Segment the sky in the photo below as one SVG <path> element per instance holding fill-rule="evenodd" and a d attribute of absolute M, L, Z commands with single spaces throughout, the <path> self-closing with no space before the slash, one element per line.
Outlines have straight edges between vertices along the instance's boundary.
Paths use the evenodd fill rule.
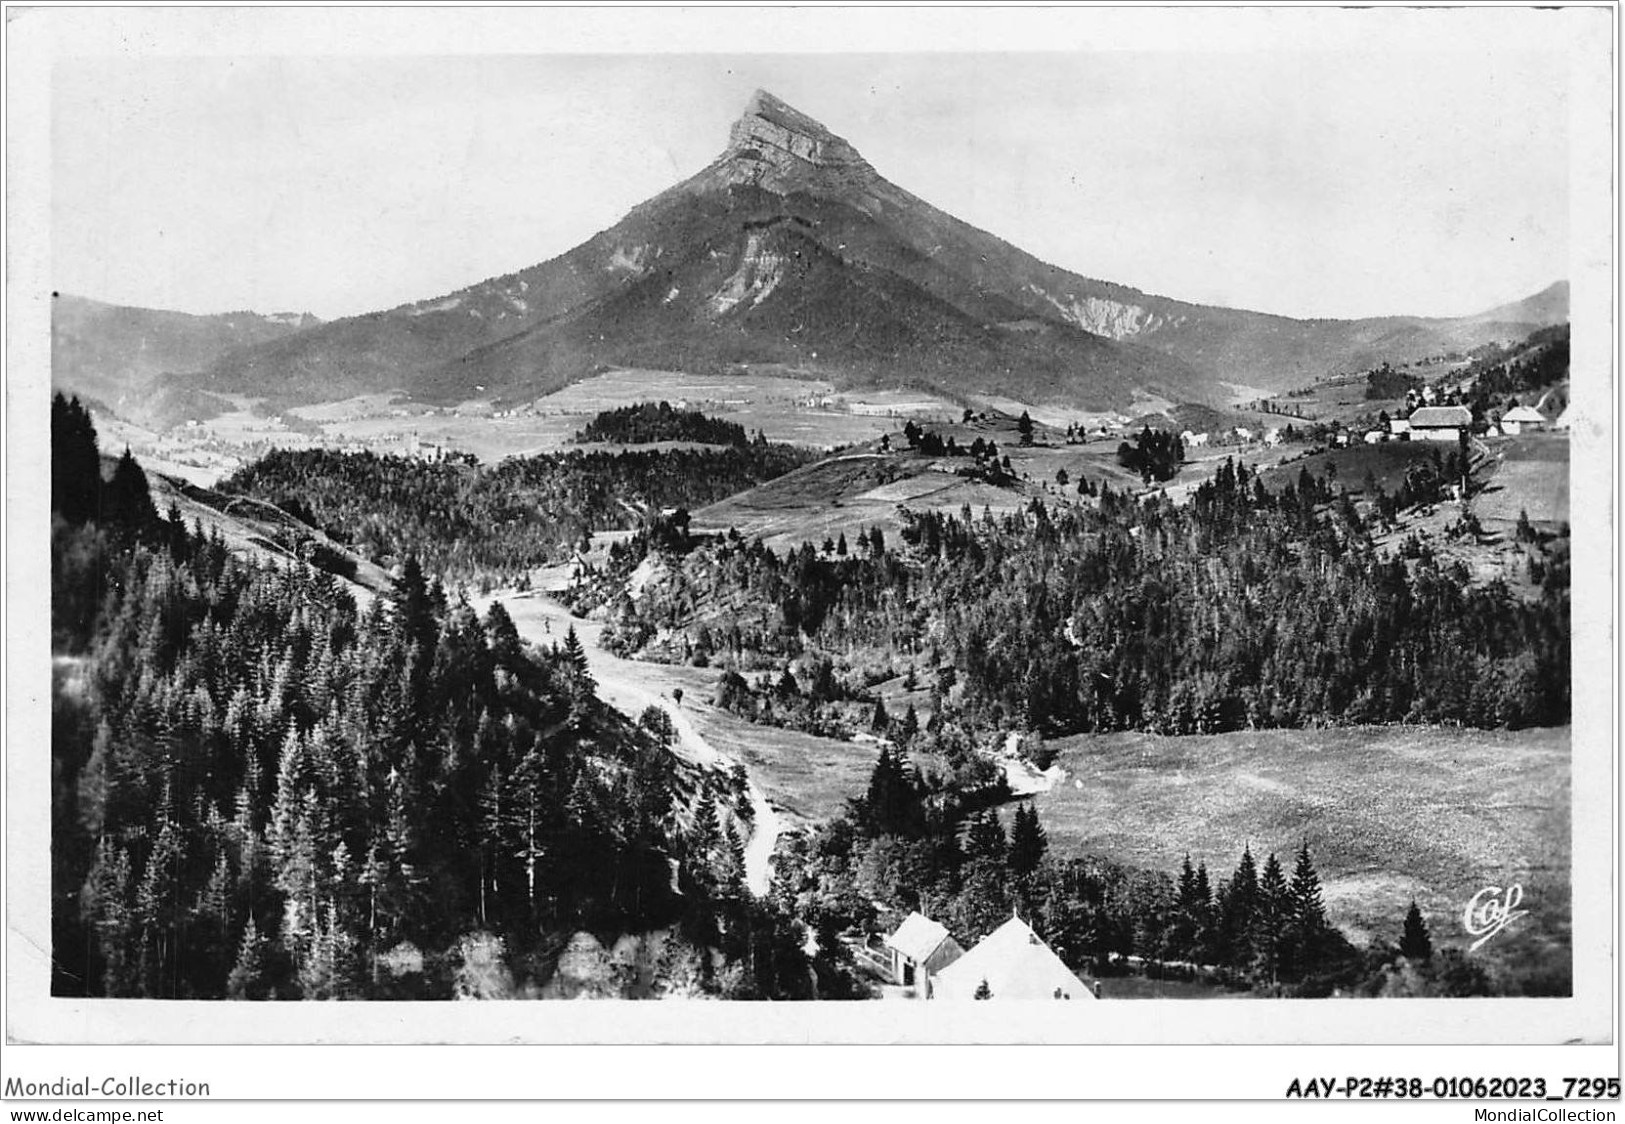
<path fill-rule="evenodd" d="M 1470 313 L 1525 296 L 1567 275 L 1570 264 L 1568 86 L 1562 57 L 1509 44 L 1451 51 L 1408 40 L 1400 48 L 1044 51 L 774 54 L 148 55 L 58 59 L 51 84 L 51 276 L 54 289 L 121 303 L 190 311 L 309 311 L 328 319 L 425 299 L 553 257 L 616 222 L 629 208 L 714 160 L 753 89 L 766 88 L 852 142 L 882 175 L 950 213 L 1071 271 L 1182 299 L 1308 317 Z"/>

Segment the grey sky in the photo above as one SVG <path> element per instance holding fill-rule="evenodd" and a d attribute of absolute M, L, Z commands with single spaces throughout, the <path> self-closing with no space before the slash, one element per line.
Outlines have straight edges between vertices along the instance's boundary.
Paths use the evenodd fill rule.
<path fill-rule="evenodd" d="M 850 140 L 882 174 L 945 210 L 1073 271 L 1180 298 L 1304 316 L 1467 313 L 1528 294 L 1569 272 L 1568 84 L 1563 57 L 1509 43 L 1450 51 L 1407 39 L 1402 49 L 1006 52 L 986 54 L 335 56 L 60 59 L 54 72 L 51 279 L 55 288 L 119 302 L 192 311 L 309 310 L 328 318 L 426 298 L 555 256 L 616 221 L 628 208 L 712 160 L 753 87 L 767 88 Z"/>

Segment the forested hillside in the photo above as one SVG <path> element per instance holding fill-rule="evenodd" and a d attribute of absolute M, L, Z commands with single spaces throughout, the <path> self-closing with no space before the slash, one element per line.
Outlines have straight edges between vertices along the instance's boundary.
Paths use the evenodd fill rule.
<path fill-rule="evenodd" d="M 667 401 L 638 403 L 599 412 L 576 437 L 581 443 L 600 442 L 627 444 L 678 441 L 720 445 L 744 446 L 748 441 L 744 426 L 722 419 L 709 417 L 700 411 L 674 408 Z M 766 444 L 758 431 L 757 444 Z"/>
<path fill-rule="evenodd" d="M 481 617 L 408 560 L 394 596 L 361 608 L 340 581 L 300 565 L 279 567 L 231 557 L 219 541 L 154 513 L 141 468 L 127 455 L 104 483 L 89 416 L 59 396 L 53 408 L 53 615 L 57 633 L 53 701 L 53 993 L 160 998 L 300 998 L 502 996 L 534 993 L 574 932 L 632 934 L 660 954 L 625 983 L 626 993 L 808 997 L 817 983 L 787 917 L 747 893 L 729 779 L 678 763 L 663 712 L 632 724 L 599 702 L 575 635 L 543 651 L 523 644 L 500 604 Z"/>
<path fill-rule="evenodd" d="M 508 459 L 490 467 L 461 460 L 430 462 L 409 458 L 317 450 L 273 451 L 221 483 L 220 491 L 254 496 L 279 505 L 379 563 L 393 564 L 413 554 L 428 571 L 450 580 L 481 580 L 490 585 L 518 585 L 530 568 L 565 558 L 592 531 L 632 528 L 661 508 L 702 506 L 774 478 L 821 455 L 791 446 L 760 443 L 720 449 L 569 453 Z"/>
<path fill-rule="evenodd" d="M 1571 327 L 1566 323 L 1539 330 L 1518 343 L 1505 347 L 1488 346 L 1476 352 L 1473 362 L 1463 369 L 1452 373 L 1450 381 L 1460 383 L 1471 382 L 1471 390 L 1464 403 L 1472 407 L 1477 418 L 1490 410 L 1504 408 L 1507 395 L 1527 395 L 1551 386 L 1569 377 Z M 1534 404 L 1532 398 L 1524 404 Z"/>
<path fill-rule="evenodd" d="M 904 674 L 930 691 L 927 717 L 916 718 L 921 745 L 952 760 L 990 734 L 1022 729 L 1046 735 L 1132 729 L 1178 734 L 1272 727 L 1404 722 L 1517 727 L 1568 722 L 1570 613 L 1566 540 L 1529 535 L 1523 547 L 1539 596 L 1518 597 L 1502 583 L 1481 584 L 1416 537 L 1379 550 L 1373 537 L 1391 523 L 1400 500 L 1377 488 L 1357 506 L 1347 493 L 1307 474 L 1272 493 L 1247 468 L 1227 463 L 1183 505 L 1110 491 L 1050 508 L 1040 500 L 1004 517 L 911 512 L 900 543 L 869 533 L 845 553 L 805 545 L 782 556 L 734 536 L 698 545 L 668 536 L 642 536 L 612 550 L 612 566 L 576 590 L 577 607 L 609 606 L 608 643 L 664 660 L 707 662 L 772 678 L 741 679 L 724 705 L 759 717 L 789 711 L 825 718 L 877 681 Z M 634 598 L 622 593 L 624 575 L 652 555 L 656 570 Z M 895 713 L 875 727 L 897 736 Z"/>

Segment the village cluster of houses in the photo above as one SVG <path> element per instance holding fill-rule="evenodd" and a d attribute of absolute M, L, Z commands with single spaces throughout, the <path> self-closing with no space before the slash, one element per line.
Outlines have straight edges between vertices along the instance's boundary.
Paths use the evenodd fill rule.
<path fill-rule="evenodd" d="M 867 962 L 907 995 L 916 999 L 1089 1000 L 1099 998 L 1099 986 L 1078 978 L 1026 922 L 1015 915 L 966 951 L 944 925 L 914 911 L 884 941 L 882 953 L 871 953 Z"/>
<path fill-rule="evenodd" d="M 1424 403 L 1411 408 L 1408 415 L 1391 418 L 1386 423 L 1361 430 L 1338 427 L 1329 437 L 1330 444 L 1339 448 L 1360 443 L 1376 444 L 1392 440 L 1413 440 L 1454 444 L 1473 427 L 1473 414 L 1466 406 Z M 1566 408 L 1554 419 L 1529 406 L 1519 404 L 1489 423 L 1485 436 L 1515 436 L 1531 432 L 1568 432 L 1571 425 L 1570 409 Z M 1247 427 L 1236 427 L 1218 434 L 1185 430 L 1179 436 L 1186 450 L 1200 449 L 1209 445 L 1235 444 L 1249 446 L 1256 442 L 1267 448 L 1274 448 L 1282 442 L 1282 432 L 1278 427 L 1257 432 Z M 1431 386 L 1426 393 L 1433 398 Z"/>
<path fill-rule="evenodd" d="M 1273 448 L 1282 443 L 1282 430 L 1277 427 L 1259 431 L 1246 427 L 1237 426 L 1217 434 L 1185 430 L 1180 435 L 1181 442 L 1187 450 L 1207 447 L 1210 443 L 1215 445 L 1230 444 L 1249 446 L 1257 442 L 1268 448 Z"/>
<path fill-rule="evenodd" d="M 1470 431 L 1474 420 L 1471 410 L 1461 405 L 1422 405 L 1411 411 L 1408 417 L 1390 419 L 1386 429 L 1378 428 L 1365 431 L 1361 438 L 1370 445 L 1395 438 L 1456 444 L 1463 434 Z M 1485 436 L 1518 436 L 1524 433 L 1550 431 L 1567 433 L 1571 426 L 1571 413 L 1566 407 L 1556 419 L 1551 419 L 1533 407 L 1520 405 L 1508 410 L 1497 419 L 1489 421 Z M 1353 436 L 1339 443 L 1349 443 Z"/>

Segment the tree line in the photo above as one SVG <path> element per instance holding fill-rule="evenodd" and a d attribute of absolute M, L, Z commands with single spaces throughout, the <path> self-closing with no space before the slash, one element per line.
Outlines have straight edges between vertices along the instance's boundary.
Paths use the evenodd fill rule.
<path fill-rule="evenodd" d="M 667 441 L 682 441 L 742 447 L 752 442 L 742 425 L 722 419 L 710 417 L 697 410 L 675 409 L 668 401 L 636 403 L 600 412 L 576 435 L 580 443 L 600 442 L 634 444 Z M 758 429 L 753 444 L 767 445 L 765 435 Z"/>
<path fill-rule="evenodd" d="M 1171 432 L 1144 427 L 1131 444 L 1127 442 L 1120 443 L 1116 455 L 1121 466 L 1141 476 L 1143 482 L 1166 481 L 1176 475 L 1183 460 L 1185 451 L 1181 439 Z"/>
<path fill-rule="evenodd" d="M 706 505 L 771 479 L 822 455 L 790 446 L 757 444 L 719 449 L 615 452 L 576 452 L 507 459 L 493 466 L 321 450 L 277 450 L 246 466 L 220 484 L 219 491 L 266 499 L 382 565 L 393 566 L 412 554 L 430 571 L 448 580 L 471 580 L 492 586 L 519 584 L 529 569 L 565 558 L 595 531 L 636 527 L 653 510 Z"/>
<path fill-rule="evenodd" d="M 699 994 L 803 998 L 832 983 L 812 975 L 792 920 L 745 891 L 737 779 L 679 764 L 669 718 L 655 709 L 633 724 L 599 702 L 578 638 L 542 649 L 524 644 L 499 602 L 482 615 L 407 558 L 394 594 L 362 606 L 339 580 L 301 564 L 278 566 L 232 556 L 218 536 L 153 513 L 144 474 L 132 460 L 127 486 L 147 499 L 144 513 L 73 499 L 95 437 L 71 402 L 54 407 L 65 486 L 53 511 L 53 612 L 90 605 L 84 620 L 62 621 L 53 691 L 52 792 L 53 994 L 161 998 L 435 998 L 466 988 L 472 948 L 500 947 L 513 973 L 540 980 L 572 931 L 673 933 L 653 987 L 683 982 Z"/>

